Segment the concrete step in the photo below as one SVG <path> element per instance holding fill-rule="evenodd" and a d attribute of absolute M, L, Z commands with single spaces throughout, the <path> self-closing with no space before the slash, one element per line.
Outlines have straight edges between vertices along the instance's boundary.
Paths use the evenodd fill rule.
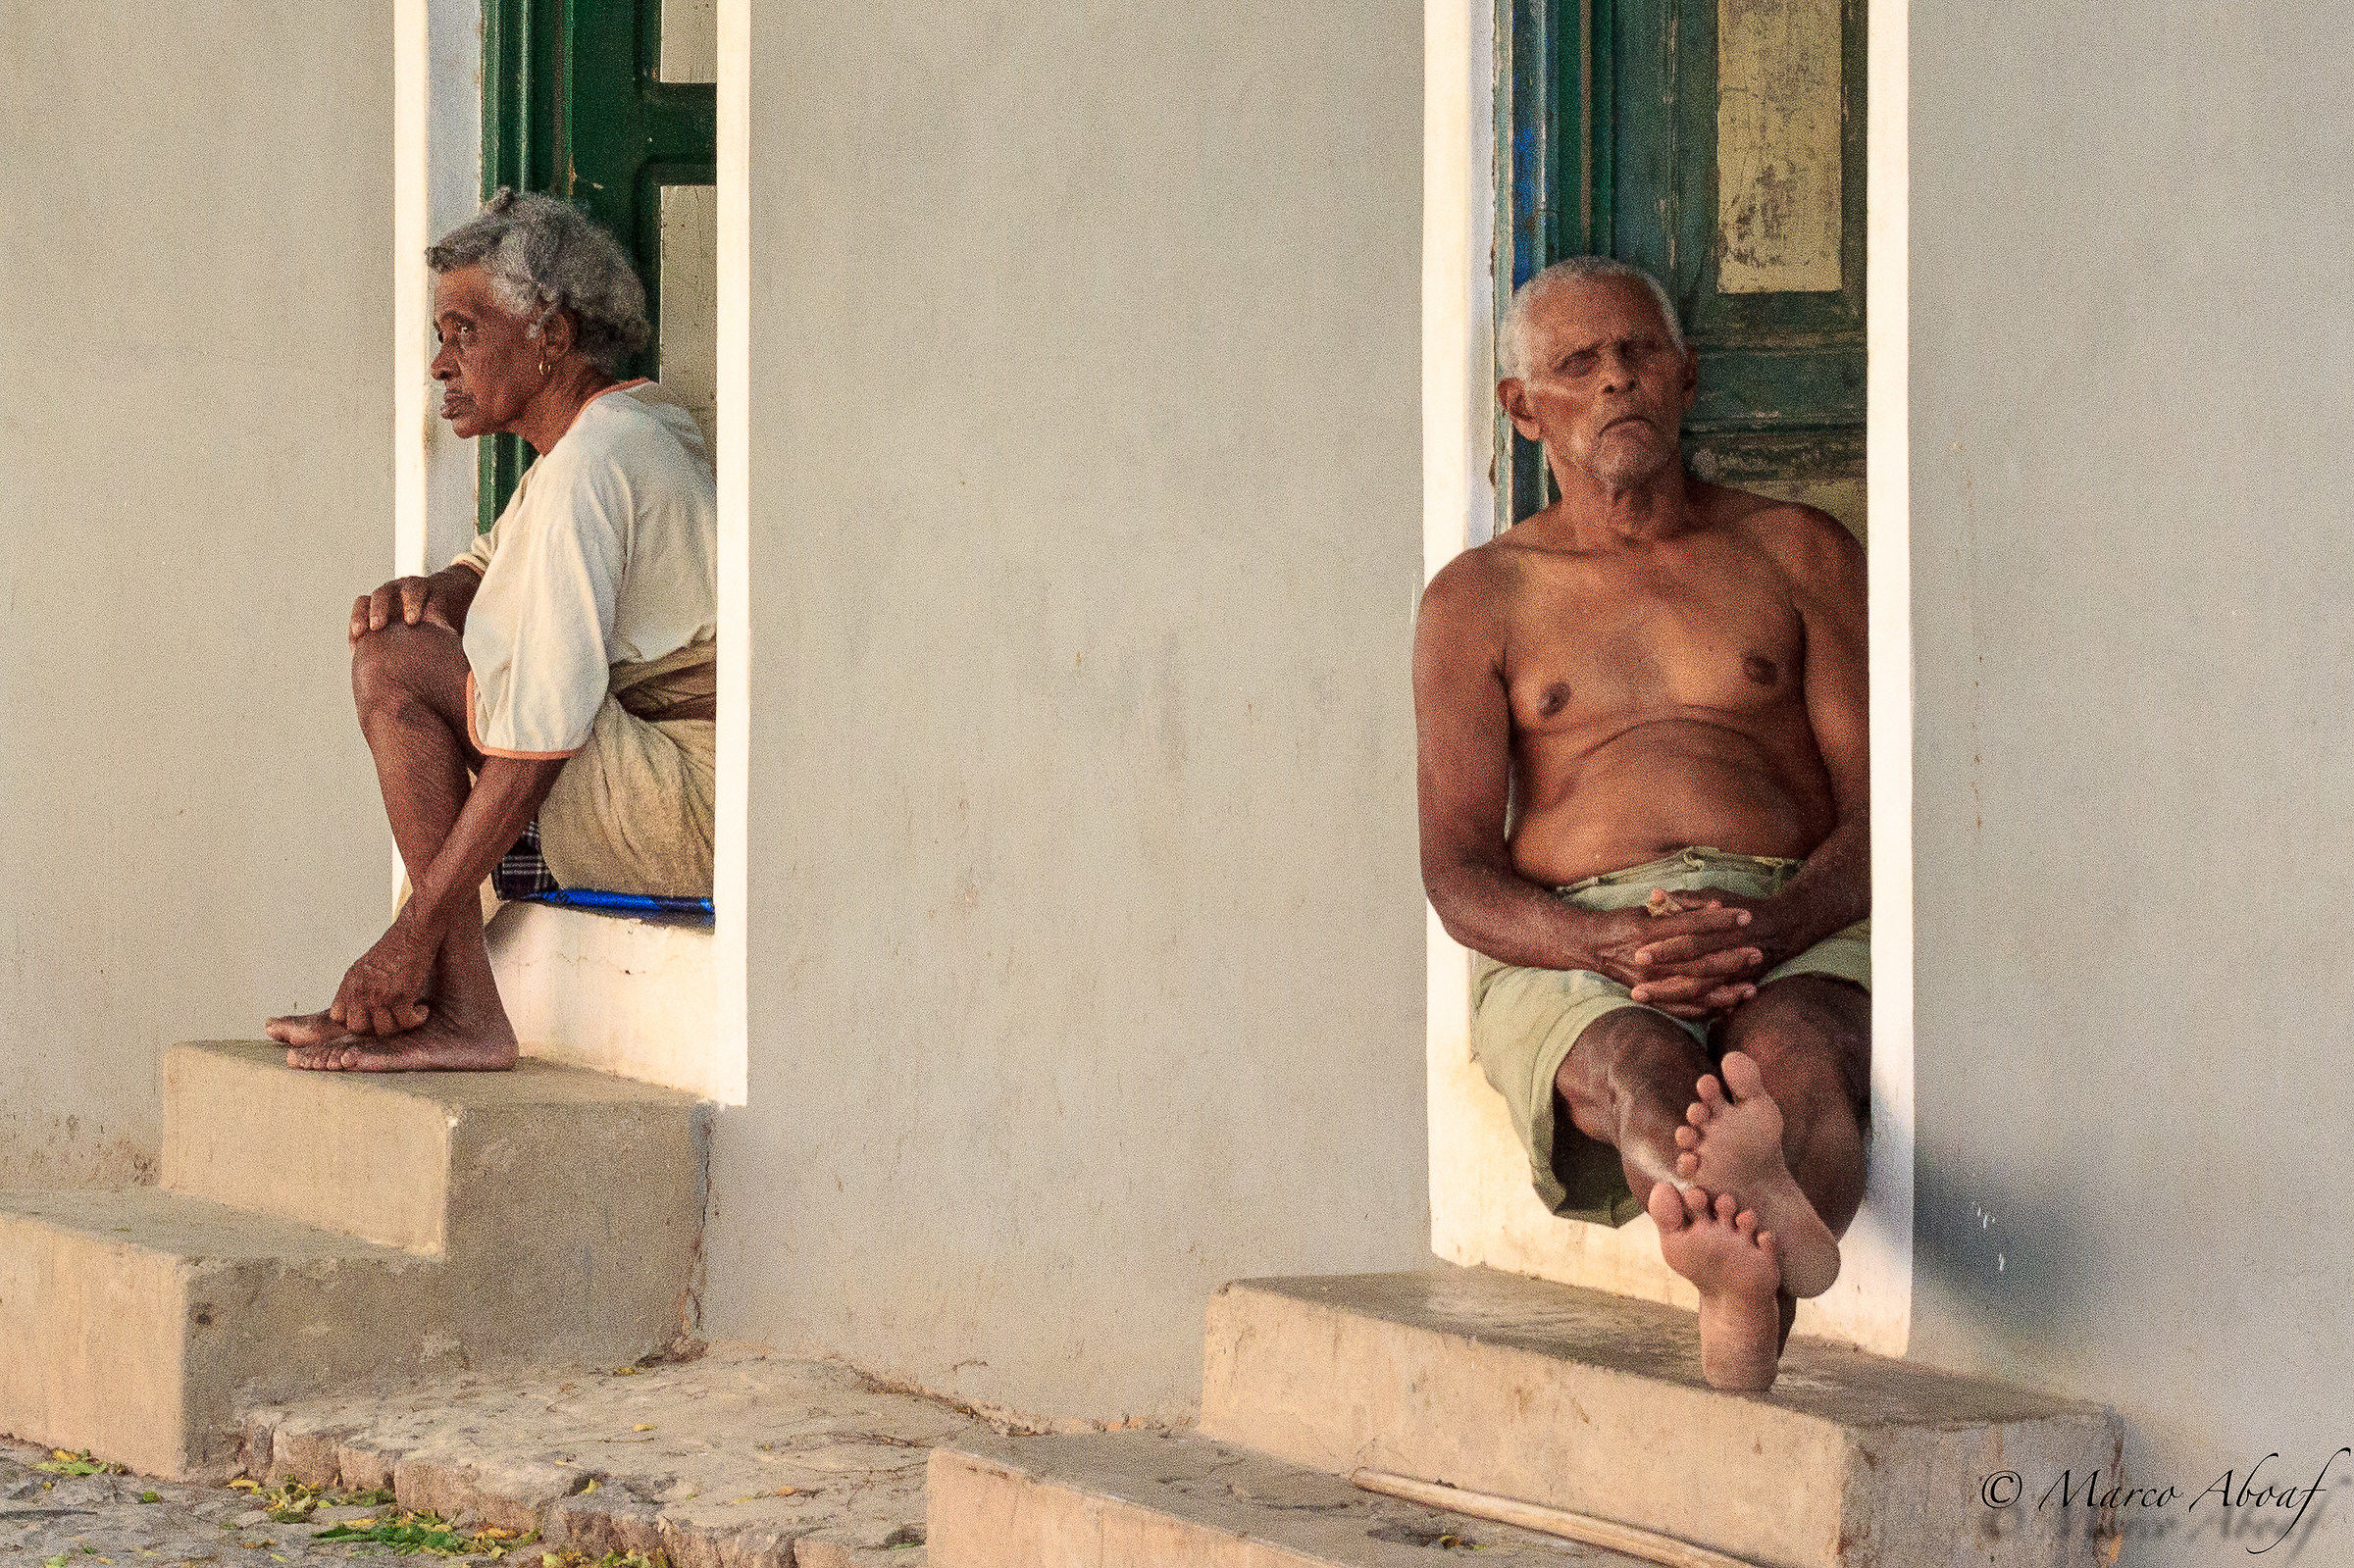
<path fill-rule="evenodd" d="M 237 1438 L 232 1401 L 394 1370 L 422 1369 L 450 1361 L 459 1345 L 415 1333 L 411 1324 L 433 1321 L 438 1265 L 397 1249 L 147 1189 L 0 1193 L 0 1432 L 59 1446 L 87 1448 L 146 1473 L 183 1477 L 227 1459 Z"/>
<path fill-rule="evenodd" d="M 2118 1472 L 2123 1432 L 2108 1410 L 1804 1340 L 1793 1340 L 1769 1394 L 1724 1394 L 1701 1377 L 1695 1318 L 1664 1306 L 1477 1269 L 1442 1268 L 1404 1274 L 1237 1282 L 1209 1305 L 1202 1434 L 1317 1470 L 1382 1469 L 1572 1510 L 1666 1534 L 1771 1568 L 1959 1568 L 1966 1564 L 2094 1565 L 2115 1543 L 2099 1519 L 2032 1505 L 2041 1488 L 2064 1470 Z M 2005 1470 L 2025 1478 L 2023 1498 L 2001 1510 L 1981 1501 L 1982 1479 Z"/>
<path fill-rule="evenodd" d="M 287 1069 L 283 1047 L 265 1041 L 209 1041 L 176 1044 L 165 1053 L 162 1185 L 165 1189 L 344 1233 L 418 1253 L 479 1258 L 522 1248 L 563 1255 L 628 1237 L 634 1268 L 686 1260 L 700 1225 L 700 1110 L 688 1093 L 528 1058 L 509 1073 L 315 1073 Z"/>
<path fill-rule="evenodd" d="M 629 1362 L 672 1343 L 683 1331 L 703 1212 L 702 1110 L 685 1093 L 538 1062 L 502 1074 L 329 1075 L 288 1070 L 281 1048 L 262 1041 L 176 1045 L 166 1055 L 163 1188 L 124 1191 L 0 1193 L 0 1432 L 100 1454 L 156 1475 L 202 1476 L 230 1462 L 241 1409 L 354 1386 L 553 1359 Z"/>
<path fill-rule="evenodd" d="M 961 1440 L 933 1450 L 929 1466 L 927 1549 L 930 1568 L 1423 1568 L 1455 1551 L 1477 1552 L 1479 1562 L 1505 1568 L 1627 1568 L 1637 1560 L 1606 1550 L 1368 1493 L 1348 1481 L 1199 1437 L 1139 1433 Z"/>

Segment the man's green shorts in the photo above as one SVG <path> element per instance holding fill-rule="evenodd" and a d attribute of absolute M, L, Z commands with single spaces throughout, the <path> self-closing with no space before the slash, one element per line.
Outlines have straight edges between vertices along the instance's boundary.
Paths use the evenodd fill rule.
<path fill-rule="evenodd" d="M 1708 1050 L 1708 1024 L 1676 1018 L 1631 999 L 1628 987 L 1597 973 L 1510 966 L 1482 957 L 1473 972 L 1471 1047 L 1491 1085 L 1503 1095 L 1529 1159 L 1534 1189 L 1557 1216 L 1621 1226 L 1639 1212 L 1615 1149 L 1587 1138 L 1556 1113 L 1555 1078 L 1583 1030 L 1619 1008 L 1641 1008 L 1684 1029 Z M 1736 854 L 1695 846 L 1662 859 L 1557 888 L 1557 895 L 1578 908 L 1603 912 L 1644 904 L 1656 888 L 1677 893 L 1712 888 L 1759 899 L 1772 894 L 1795 875 L 1803 861 Z M 1762 986 L 1796 975 L 1822 974 L 1870 987 L 1869 921 L 1868 917 L 1771 969 L 1758 982 Z"/>

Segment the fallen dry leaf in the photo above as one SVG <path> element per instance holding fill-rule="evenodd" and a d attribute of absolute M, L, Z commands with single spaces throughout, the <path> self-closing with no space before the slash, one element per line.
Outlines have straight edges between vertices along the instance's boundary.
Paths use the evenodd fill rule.
<path fill-rule="evenodd" d="M 772 1497 L 788 1497 L 811 1494 L 811 1490 L 793 1486 L 783 1486 L 771 1491 L 729 1499 L 730 1505 L 736 1505 Z"/>

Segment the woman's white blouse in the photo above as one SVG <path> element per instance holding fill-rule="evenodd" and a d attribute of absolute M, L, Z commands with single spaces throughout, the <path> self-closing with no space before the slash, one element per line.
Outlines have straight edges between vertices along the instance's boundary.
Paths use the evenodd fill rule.
<path fill-rule="evenodd" d="M 527 471 L 499 520 L 456 562 L 483 573 L 465 624 L 471 739 L 486 755 L 532 759 L 568 757 L 582 748 L 618 669 L 651 662 L 715 637 L 715 484 L 704 437 L 691 414 L 651 381 L 610 387 L 586 405 L 564 435 Z"/>

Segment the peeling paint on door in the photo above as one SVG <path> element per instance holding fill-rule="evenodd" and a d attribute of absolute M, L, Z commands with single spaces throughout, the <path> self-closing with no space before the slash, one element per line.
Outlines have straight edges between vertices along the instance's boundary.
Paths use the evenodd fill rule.
<path fill-rule="evenodd" d="M 1717 135 L 1718 287 L 1724 294 L 1837 291 L 1842 286 L 1841 40 L 1840 0 L 1719 0 Z"/>

